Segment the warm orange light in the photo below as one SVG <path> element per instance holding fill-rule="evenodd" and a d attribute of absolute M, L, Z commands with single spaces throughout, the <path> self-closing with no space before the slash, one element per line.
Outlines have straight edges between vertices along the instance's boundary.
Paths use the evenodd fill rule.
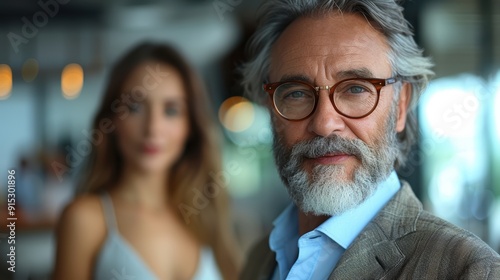
<path fill-rule="evenodd" d="M 12 75 L 12 71 L 9 65 L 4 64 L 0 64 L 0 99 L 5 99 L 9 97 L 12 89 L 13 80 Z"/>
<path fill-rule="evenodd" d="M 254 108 L 253 104 L 245 98 L 241 97 L 231 97 L 226 100 L 222 104 L 219 109 L 219 119 L 223 126 L 230 131 L 235 132 L 241 132 L 249 128 L 253 124 L 255 115 Z"/>
<path fill-rule="evenodd" d="M 37 60 L 32 58 L 27 60 L 26 61 L 23 65 L 22 70 L 22 76 L 25 82 L 31 82 L 37 77 L 39 70 L 39 65 Z"/>
<path fill-rule="evenodd" d="M 61 79 L 61 86 L 62 92 L 64 97 L 68 99 L 73 99 L 79 96 L 80 93 L 83 86 L 84 80 L 84 74 L 83 70 L 81 66 L 77 64 L 69 64 L 63 69 Z"/>

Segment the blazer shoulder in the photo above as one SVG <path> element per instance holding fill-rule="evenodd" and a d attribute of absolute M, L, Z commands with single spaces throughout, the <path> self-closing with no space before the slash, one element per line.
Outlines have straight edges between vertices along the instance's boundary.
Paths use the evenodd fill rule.
<path fill-rule="evenodd" d="M 461 277 L 467 275 L 474 276 L 474 279 L 500 279 L 500 256 L 482 240 L 477 236 L 470 232 L 438 217 L 426 211 L 422 211 L 416 221 L 415 231 L 397 241 L 410 263 L 418 260 L 419 264 L 414 264 L 419 267 L 425 267 L 427 271 L 436 271 L 441 276 L 448 277 L 450 272 L 451 273 Z M 493 275 L 498 278 L 489 278 Z"/>
<path fill-rule="evenodd" d="M 422 211 L 416 221 L 416 233 L 422 234 L 426 236 L 432 240 L 439 241 L 446 240 L 450 242 L 456 241 L 457 242 L 465 242 L 470 245 L 485 245 L 489 248 L 484 241 L 483 241 L 477 236 L 471 232 L 455 225 L 450 222 L 436 216 L 426 211 Z"/>

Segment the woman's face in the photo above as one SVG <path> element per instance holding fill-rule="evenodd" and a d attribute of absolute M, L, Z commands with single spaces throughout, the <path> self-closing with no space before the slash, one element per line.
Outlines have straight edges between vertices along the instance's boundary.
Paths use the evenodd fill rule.
<path fill-rule="evenodd" d="M 182 78 L 178 71 L 170 65 L 151 61 L 140 64 L 132 72 L 123 85 L 121 101 L 127 108 L 129 114 L 124 114 L 116 119 L 118 147 L 123 157 L 125 166 L 129 169 L 145 172 L 164 172 L 174 164 L 183 151 L 189 132 L 189 126 L 187 98 Z"/>

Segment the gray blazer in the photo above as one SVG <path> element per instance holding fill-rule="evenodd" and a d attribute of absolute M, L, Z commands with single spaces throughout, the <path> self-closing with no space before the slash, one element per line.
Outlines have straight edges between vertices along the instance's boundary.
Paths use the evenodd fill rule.
<path fill-rule="evenodd" d="M 403 182 L 402 188 L 365 228 L 345 252 L 332 272 L 329 279 L 460 279 L 500 279 L 500 256 L 479 238 L 466 230 L 457 227 L 423 210 L 422 205 L 416 197 L 407 182 Z M 269 248 L 267 236 L 253 248 L 240 278 L 242 280 L 270 280 L 276 266 L 275 254 Z"/>

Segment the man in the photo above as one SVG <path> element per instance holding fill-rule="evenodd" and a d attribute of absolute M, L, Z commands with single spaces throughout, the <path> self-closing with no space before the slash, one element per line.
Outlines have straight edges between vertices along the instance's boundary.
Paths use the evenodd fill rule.
<path fill-rule="evenodd" d="M 271 111 L 274 140 L 274 154 L 279 173 L 294 202 L 276 219 L 270 236 L 257 245 L 250 255 L 241 279 L 500 279 L 500 256 L 474 235 L 426 212 L 406 182 L 399 180 L 394 170 L 403 165 L 407 154 L 416 137 L 416 126 L 412 110 L 432 73 L 430 60 L 424 57 L 413 39 L 409 25 L 403 16 L 401 7 L 393 0 L 338 0 L 332 1 L 310 0 L 271 0 L 264 4 L 262 22 L 249 45 L 252 58 L 243 68 L 245 89 L 255 98 L 263 101 Z"/>

